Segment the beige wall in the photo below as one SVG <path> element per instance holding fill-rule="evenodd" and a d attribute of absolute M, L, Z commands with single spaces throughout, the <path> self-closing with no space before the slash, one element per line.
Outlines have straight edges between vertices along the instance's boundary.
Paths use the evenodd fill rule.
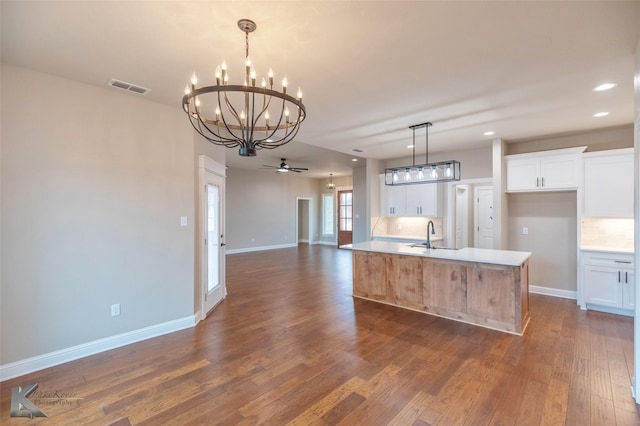
<path fill-rule="evenodd" d="M 512 193 L 507 195 L 509 217 L 508 222 L 508 245 L 507 249 L 512 250 L 532 252 L 530 263 L 530 285 L 572 291 L 576 292 L 577 280 L 577 194 L 574 190 L 565 192 L 533 193 Z M 523 226 L 528 228 L 528 235 L 523 235 L 522 230 Z"/>
<path fill-rule="evenodd" d="M 281 174 L 229 168 L 227 172 L 226 187 L 226 235 L 227 251 L 296 244 L 295 238 L 297 197 L 310 197 L 310 211 L 317 211 L 320 197 L 319 180 L 291 174 Z M 310 237 L 312 241 L 318 241 L 318 219 L 312 215 L 311 228 L 317 231 Z"/>
<path fill-rule="evenodd" d="M 1 329 L 2 337 L 1 364 L 8 363 L 193 315 L 194 287 L 194 195 L 193 178 L 194 150 L 191 130 L 179 107 L 172 108 L 112 89 L 95 87 L 2 64 L 2 129 L 2 184 L 1 241 L 2 248 Z M 121 316 L 110 317 L 110 304 L 121 303 Z M 190 219 L 187 227 L 179 227 L 182 214 Z"/>

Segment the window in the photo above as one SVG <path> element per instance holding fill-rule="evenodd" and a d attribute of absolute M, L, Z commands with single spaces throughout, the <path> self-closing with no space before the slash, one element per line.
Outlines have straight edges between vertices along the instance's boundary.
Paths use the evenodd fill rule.
<path fill-rule="evenodd" d="M 334 194 L 322 194 L 322 234 L 327 236 L 331 236 L 335 235 Z"/>

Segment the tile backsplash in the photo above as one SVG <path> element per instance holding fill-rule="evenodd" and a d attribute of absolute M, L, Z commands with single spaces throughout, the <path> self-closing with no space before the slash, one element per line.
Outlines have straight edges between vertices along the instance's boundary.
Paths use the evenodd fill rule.
<path fill-rule="evenodd" d="M 400 236 L 409 238 L 426 239 L 426 228 L 429 220 L 433 221 L 436 234 L 433 238 L 442 238 L 443 234 L 442 223 L 442 218 L 410 217 L 380 217 L 378 221 L 375 225 L 373 231 L 373 236 Z"/>
<path fill-rule="evenodd" d="M 634 251 L 634 219 L 615 219 L 593 218 L 582 218 L 582 239 L 581 246 L 584 248 L 590 248 Z"/>

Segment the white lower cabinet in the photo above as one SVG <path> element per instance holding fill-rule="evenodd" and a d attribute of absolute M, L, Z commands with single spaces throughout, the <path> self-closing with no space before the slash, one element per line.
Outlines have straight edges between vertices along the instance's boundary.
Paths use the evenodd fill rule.
<path fill-rule="evenodd" d="M 620 254 L 604 252 L 586 252 L 582 252 L 582 262 L 583 302 L 590 308 L 606 307 L 628 311 L 623 313 L 631 314 L 635 307 L 635 278 L 633 258 L 633 254 Z"/>

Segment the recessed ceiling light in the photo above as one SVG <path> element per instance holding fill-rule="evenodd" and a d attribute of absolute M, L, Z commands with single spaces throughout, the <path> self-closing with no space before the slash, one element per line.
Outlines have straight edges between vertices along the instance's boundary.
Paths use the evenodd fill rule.
<path fill-rule="evenodd" d="M 357 162 L 359 160 L 355 158 L 351 158 L 353 159 L 350 161 L 355 162 Z"/>
<path fill-rule="evenodd" d="M 608 113 L 610 112 L 598 112 L 593 115 L 593 117 L 599 118 L 600 117 L 604 117 L 610 114 Z"/>
<path fill-rule="evenodd" d="M 488 132 L 484 132 L 483 135 L 486 136 L 490 136 L 495 134 L 495 132 L 493 131 L 486 131 Z"/>
<path fill-rule="evenodd" d="M 415 146 L 413 145 L 408 145 L 407 148 L 412 148 Z"/>
<path fill-rule="evenodd" d="M 609 90 L 617 86 L 617 84 L 615 83 L 604 83 L 602 84 L 601 84 L 592 89 L 594 91 L 604 91 Z"/>

